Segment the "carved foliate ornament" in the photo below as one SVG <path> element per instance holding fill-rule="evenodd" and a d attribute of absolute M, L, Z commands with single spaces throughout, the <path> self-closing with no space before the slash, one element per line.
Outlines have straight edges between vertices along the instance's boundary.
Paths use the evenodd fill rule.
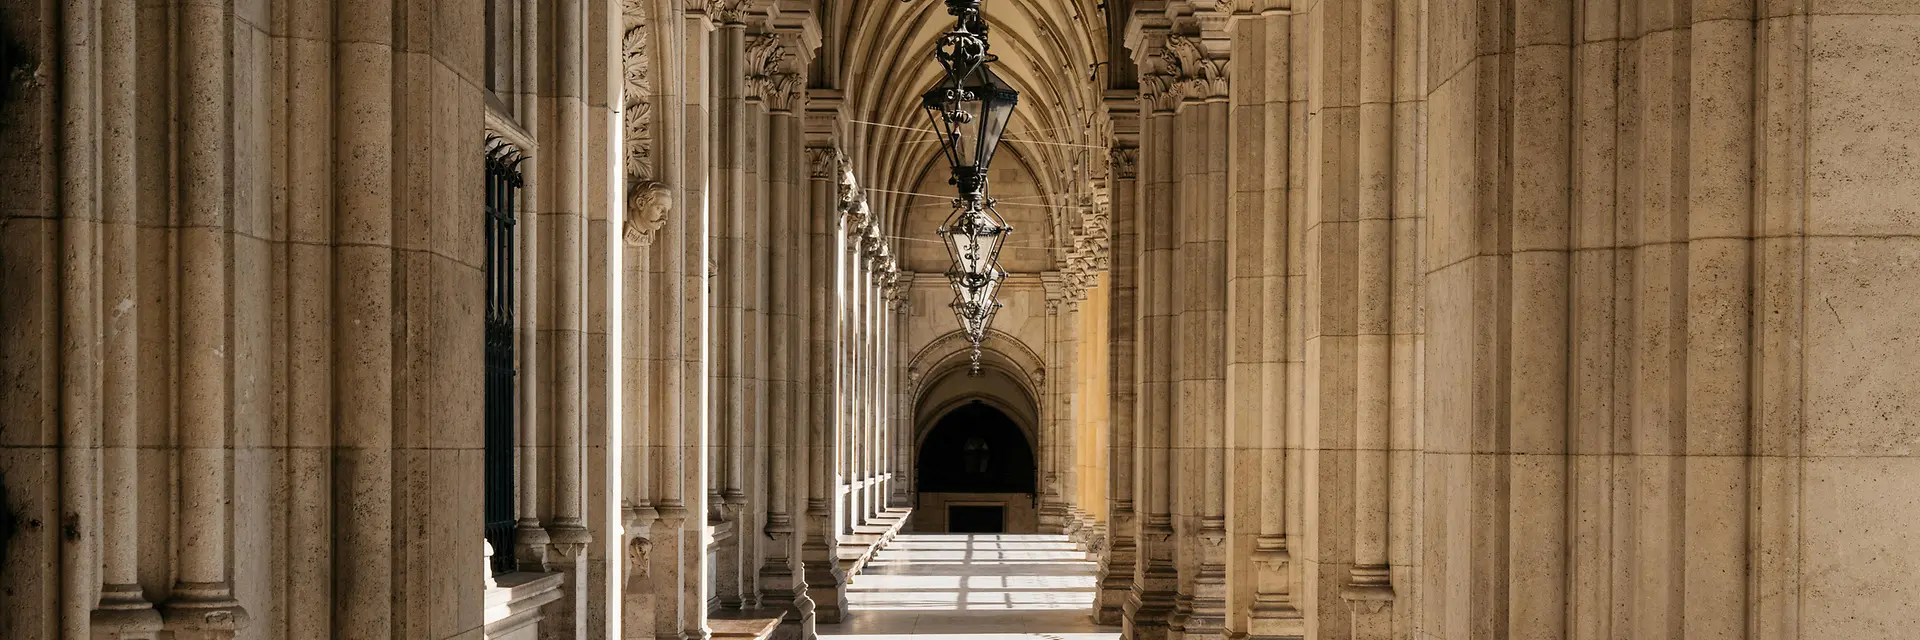
<path fill-rule="evenodd" d="M 738 24 L 744 24 L 744 16 L 747 6 L 747 0 L 708 0 L 707 13 L 718 23 L 731 25 Z"/>
<path fill-rule="evenodd" d="M 821 179 L 831 178 L 835 176 L 835 169 L 839 166 L 836 158 L 837 150 L 830 147 L 807 147 L 806 152 L 809 171 L 812 178 Z"/>
<path fill-rule="evenodd" d="M 1114 177 L 1121 179 L 1137 179 L 1138 147 L 1115 147 L 1110 150 L 1110 160 Z"/>
<path fill-rule="evenodd" d="M 794 106 L 796 93 L 800 88 L 800 75 L 789 70 L 793 55 L 780 35 L 767 34 L 756 36 L 746 47 L 747 87 L 749 94 L 764 101 L 772 111 L 790 112 Z"/>
<path fill-rule="evenodd" d="M 650 28 L 647 12 L 648 0 L 624 0 L 622 13 L 624 30 L 622 40 L 623 76 L 624 80 L 623 116 L 625 128 L 624 138 L 628 184 L 637 184 L 650 180 L 656 175 L 653 154 L 653 112 L 650 100 L 652 96 L 650 77 Z"/>
<path fill-rule="evenodd" d="M 1147 108 L 1153 112 L 1170 113 L 1176 110 L 1181 96 L 1174 90 L 1177 77 L 1171 74 L 1151 73 L 1153 74 L 1142 74 L 1139 79 L 1141 97 Z"/>
<path fill-rule="evenodd" d="M 1228 82 L 1226 61 L 1209 58 L 1196 39 L 1186 36 L 1172 35 L 1167 38 L 1160 55 L 1177 70 L 1176 91 L 1187 98 L 1199 99 L 1222 98 L 1228 96 Z"/>

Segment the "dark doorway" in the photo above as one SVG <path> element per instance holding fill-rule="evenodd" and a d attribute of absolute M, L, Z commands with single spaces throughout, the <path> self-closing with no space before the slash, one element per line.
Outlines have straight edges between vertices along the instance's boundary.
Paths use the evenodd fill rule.
<path fill-rule="evenodd" d="M 952 533 L 1005 533 L 1005 514 L 1004 507 L 998 505 L 988 506 L 948 505 L 948 531 Z"/>
<path fill-rule="evenodd" d="M 918 461 L 918 489 L 924 493 L 1004 493 L 1033 494 L 1037 484 L 1035 458 L 1024 434 L 1008 416 L 992 406 L 976 401 L 951 411 L 937 423 L 922 444 Z"/>

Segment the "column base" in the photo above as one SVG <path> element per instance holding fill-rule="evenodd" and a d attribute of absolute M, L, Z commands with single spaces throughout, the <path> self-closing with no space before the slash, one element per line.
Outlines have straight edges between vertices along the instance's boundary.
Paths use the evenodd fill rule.
<path fill-rule="evenodd" d="M 812 605 L 812 617 L 816 624 L 836 624 L 845 620 L 846 606 L 846 590 L 844 577 L 836 567 L 828 569 L 816 569 L 808 562 L 809 566 L 804 575 L 806 585 L 805 596 Z"/>
<path fill-rule="evenodd" d="M 1123 637 L 1132 640 L 1167 640 L 1172 634 L 1171 620 L 1173 616 L 1176 595 L 1174 589 L 1176 574 L 1171 566 L 1150 566 L 1146 567 L 1132 589 L 1123 612 Z"/>
<path fill-rule="evenodd" d="M 251 621 L 249 615 L 232 594 L 231 587 L 224 583 L 177 583 L 173 591 L 173 597 L 160 608 L 164 630 L 171 631 L 175 640 L 211 640 L 232 638 Z"/>
<path fill-rule="evenodd" d="M 1130 542 L 1124 545 L 1110 549 L 1097 579 L 1097 591 L 1094 606 L 1094 622 L 1101 625 L 1122 625 L 1128 600 L 1133 591 L 1135 551 Z"/>
<path fill-rule="evenodd" d="M 115 640 L 154 640 L 164 628 L 161 613 L 145 600 L 138 585 L 123 585 L 103 585 L 100 605 L 90 613 L 90 625 L 95 636 Z"/>
<path fill-rule="evenodd" d="M 552 540 L 545 528 L 539 525 L 537 521 L 532 519 L 522 519 L 516 525 L 514 537 L 514 547 L 512 551 L 517 569 L 526 572 L 549 572 L 547 556 Z"/>
<path fill-rule="evenodd" d="M 1072 515 L 1065 503 L 1057 502 L 1051 502 L 1043 500 L 1037 512 L 1037 526 L 1040 533 L 1057 535 L 1069 533 L 1069 523 L 1072 519 Z"/>
<path fill-rule="evenodd" d="M 539 625 L 543 637 L 571 637 L 586 624 L 587 595 L 584 586 L 592 583 L 585 551 L 592 538 L 591 532 L 569 520 L 555 522 L 549 526 L 552 552 L 550 556 L 552 569 L 565 575 L 559 598 L 543 606 L 543 615 Z"/>

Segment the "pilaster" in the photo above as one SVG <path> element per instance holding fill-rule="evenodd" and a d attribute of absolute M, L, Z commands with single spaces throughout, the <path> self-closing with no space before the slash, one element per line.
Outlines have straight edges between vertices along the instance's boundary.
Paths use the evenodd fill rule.
<path fill-rule="evenodd" d="M 1228 456 L 1229 478 L 1258 478 L 1258 482 L 1233 481 L 1228 486 L 1229 541 L 1229 629 L 1242 630 L 1253 638 L 1297 638 L 1306 635 L 1306 624 L 1294 595 L 1292 553 L 1288 543 L 1288 436 L 1297 425 L 1302 403 L 1296 401 L 1297 375 L 1291 375 L 1298 313 L 1291 305 L 1297 290 L 1289 276 L 1300 257 L 1290 250 L 1300 229 L 1290 143 L 1303 131 L 1295 121 L 1298 96 L 1291 91 L 1294 16 L 1284 12 L 1234 16 L 1232 24 L 1234 72 L 1243 81 L 1232 84 L 1230 134 L 1236 139 L 1262 140 L 1262 144 L 1237 146 L 1231 159 L 1232 201 L 1228 237 Z"/>

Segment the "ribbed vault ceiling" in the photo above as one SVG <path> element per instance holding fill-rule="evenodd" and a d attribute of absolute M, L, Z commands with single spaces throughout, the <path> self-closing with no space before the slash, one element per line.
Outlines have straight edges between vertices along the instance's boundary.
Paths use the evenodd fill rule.
<path fill-rule="evenodd" d="M 849 133 L 860 174 L 888 235 L 933 238 L 933 226 L 948 213 L 936 200 L 884 192 L 925 192 L 923 184 L 944 185 L 947 170 L 918 98 L 941 77 L 932 55 L 938 37 L 954 25 L 942 0 L 821 0 L 815 7 L 824 24 L 823 65 L 816 68 L 816 86 L 841 89 L 852 127 Z M 994 165 L 997 170 L 1015 168 L 1036 186 L 1042 198 L 1028 198 L 1015 207 L 1060 206 L 1090 188 L 1085 178 L 1086 162 L 1105 162 L 1106 123 L 1100 100 L 1106 82 L 1109 39 L 1105 4 L 1096 0 L 983 0 L 998 72 L 1022 97 Z M 1041 229 L 1020 229 L 1022 243 L 1039 243 L 1052 235 Z"/>

